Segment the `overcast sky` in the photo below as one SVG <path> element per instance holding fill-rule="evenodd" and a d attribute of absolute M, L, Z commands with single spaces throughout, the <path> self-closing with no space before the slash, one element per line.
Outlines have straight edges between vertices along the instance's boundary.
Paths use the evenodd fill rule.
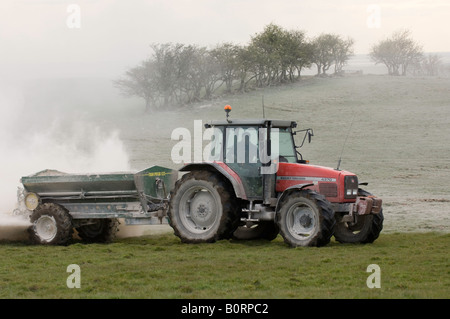
<path fill-rule="evenodd" d="M 255 33 L 262 31 L 267 24 L 274 23 L 288 29 L 304 30 L 310 38 L 323 32 L 352 37 L 355 41 L 355 53 L 368 53 L 371 45 L 402 28 L 411 29 L 414 38 L 422 44 L 425 52 L 439 52 L 450 51 L 450 0 L 386 0 L 377 2 L 372 0 L 159 0 L 0 0 L 0 78 L 81 77 L 116 77 L 149 56 L 151 43 L 175 42 L 208 46 L 226 42 L 246 44 Z"/>

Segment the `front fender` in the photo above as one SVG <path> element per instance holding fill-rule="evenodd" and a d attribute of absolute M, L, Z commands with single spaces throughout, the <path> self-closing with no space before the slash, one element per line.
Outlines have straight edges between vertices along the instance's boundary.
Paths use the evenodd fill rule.
<path fill-rule="evenodd" d="M 314 184 L 312 183 L 308 183 L 304 184 L 297 184 L 289 187 L 285 189 L 282 193 L 278 198 L 275 211 L 277 212 L 279 209 L 280 204 L 284 199 L 287 196 L 291 193 L 295 191 L 304 189 L 305 188 L 310 186 L 314 186 Z"/>

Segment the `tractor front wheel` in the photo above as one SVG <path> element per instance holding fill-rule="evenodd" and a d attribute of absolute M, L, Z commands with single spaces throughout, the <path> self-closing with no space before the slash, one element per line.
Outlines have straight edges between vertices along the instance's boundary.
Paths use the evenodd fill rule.
<path fill-rule="evenodd" d="M 299 190 L 287 195 L 282 201 L 279 209 L 276 214 L 276 221 L 279 228 L 280 232 L 286 243 L 293 247 L 304 246 L 323 246 L 328 244 L 333 234 L 335 225 L 334 212 L 329 202 L 321 195 L 311 190 Z"/>
<path fill-rule="evenodd" d="M 334 235 L 336 240 L 342 243 L 372 243 L 378 238 L 383 226 L 384 217 L 381 209 L 381 211 L 377 214 L 364 215 L 362 216 L 357 215 L 355 222 L 348 222 L 342 221 L 344 214 L 336 214 L 337 223 Z M 358 189 L 358 196 L 371 196 L 372 194 L 362 189 Z"/>

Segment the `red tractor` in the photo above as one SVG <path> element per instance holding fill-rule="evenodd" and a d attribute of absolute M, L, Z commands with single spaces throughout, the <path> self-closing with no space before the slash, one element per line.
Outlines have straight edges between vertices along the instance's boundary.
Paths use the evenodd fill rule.
<path fill-rule="evenodd" d="M 382 229 L 383 223 L 382 200 L 359 188 L 358 178 L 355 174 L 342 170 L 312 165 L 302 157 L 298 149 L 314 135 L 312 129 L 296 130 L 296 121 L 261 119 L 254 120 L 228 119 L 230 108 L 226 106 L 227 119 L 206 124 L 205 127 L 214 130 L 210 149 L 211 161 L 187 164 L 180 171 L 187 172 L 176 183 L 170 195 L 168 215 L 169 222 L 178 237 L 184 242 L 192 243 L 211 242 L 222 239 L 235 238 L 241 239 L 260 238 L 272 240 L 280 233 L 289 246 L 322 246 L 328 244 L 333 234 L 337 241 L 344 243 L 370 243 L 377 239 Z M 294 136 L 301 132 L 305 133 L 301 145 L 296 146 Z"/>

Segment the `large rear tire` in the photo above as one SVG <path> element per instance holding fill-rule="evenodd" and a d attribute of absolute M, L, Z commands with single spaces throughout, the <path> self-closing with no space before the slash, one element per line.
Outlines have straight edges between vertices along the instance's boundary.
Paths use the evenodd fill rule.
<path fill-rule="evenodd" d="M 59 205 L 52 203 L 46 203 L 38 206 L 33 212 L 30 217 L 30 221 L 33 225 L 28 228 L 30 241 L 35 244 L 54 245 L 66 245 L 71 241 L 73 233 L 73 228 L 71 216 L 66 209 Z"/>
<path fill-rule="evenodd" d="M 168 214 L 169 219 L 169 223 L 174 230 L 175 235 L 179 237 L 182 242 L 189 243 L 213 242 L 220 239 L 230 238 L 238 226 L 240 207 L 238 203 L 232 187 L 215 173 L 207 171 L 193 171 L 184 175 L 180 180 L 176 182 L 174 190 L 171 193 L 171 197 Z"/>
<path fill-rule="evenodd" d="M 334 235 L 336 240 L 342 243 L 373 243 L 378 238 L 383 226 L 384 217 L 382 210 L 377 214 L 358 216 L 356 216 L 356 222 L 346 222 L 342 221 L 344 214 L 336 214 L 337 223 Z M 358 196 L 371 196 L 372 194 L 362 189 L 358 189 Z"/>
<path fill-rule="evenodd" d="M 311 190 L 299 190 L 291 193 L 283 199 L 280 205 L 280 209 L 276 213 L 276 221 L 282 236 L 287 244 L 293 247 L 304 246 L 323 246 L 328 244 L 333 234 L 335 225 L 334 212 L 330 204 L 323 195 Z"/>

